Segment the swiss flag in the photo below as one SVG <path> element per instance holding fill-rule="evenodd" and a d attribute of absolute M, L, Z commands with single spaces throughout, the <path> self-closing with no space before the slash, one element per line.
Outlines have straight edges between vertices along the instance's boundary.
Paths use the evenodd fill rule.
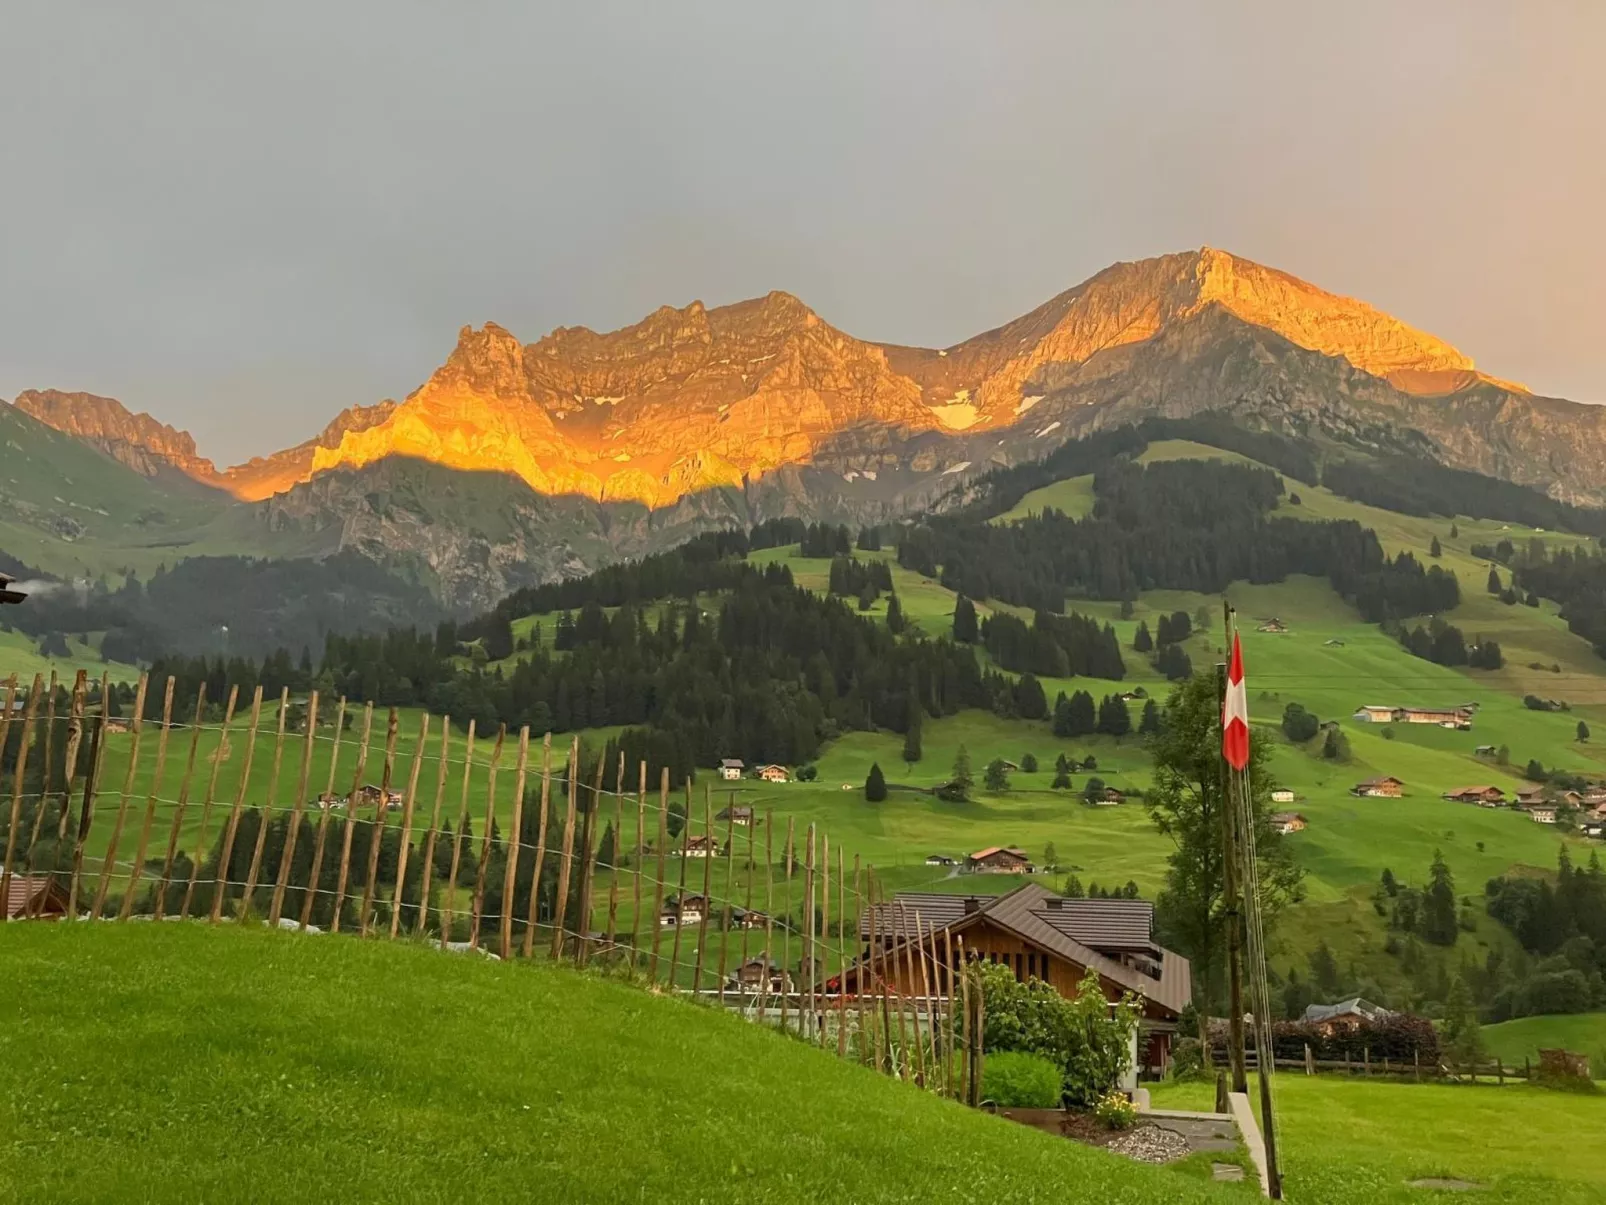
<path fill-rule="evenodd" d="M 1242 771 L 1247 767 L 1249 759 L 1249 734 L 1246 692 L 1240 640 L 1235 632 L 1227 676 L 1226 692 L 1222 710 L 1223 757 L 1235 770 Z"/>

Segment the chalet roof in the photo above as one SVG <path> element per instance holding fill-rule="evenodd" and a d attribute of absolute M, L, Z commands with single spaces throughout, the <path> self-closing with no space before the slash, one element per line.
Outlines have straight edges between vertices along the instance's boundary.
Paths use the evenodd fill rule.
<path fill-rule="evenodd" d="M 1357 1015 L 1370 1019 L 1385 1018 L 1392 1015 L 1391 1011 L 1359 997 L 1355 997 L 1332 1004 L 1312 1004 L 1307 1007 L 1303 1019 L 1308 1022 L 1322 1022 L 1342 1016 Z"/>
<path fill-rule="evenodd" d="M 1025 851 L 1017 847 L 1000 847 L 994 846 L 985 848 L 968 855 L 971 860 L 978 861 L 999 853 L 1005 854 L 1022 859 L 1027 859 L 1028 856 Z"/>
<path fill-rule="evenodd" d="M 1296 821 L 1304 823 L 1306 819 L 1301 813 L 1295 812 L 1281 812 L 1273 814 L 1270 818 L 1271 823 L 1275 824 Z"/>
<path fill-rule="evenodd" d="M 1491 792 L 1504 794 L 1503 788 L 1491 785 L 1484 784 L 1459 787 L 1445 793 L 1451 796 L 1473 794 L 1485 794 Z"/>
<path fill-rule="evenodd" d="M 741 759 L 725 758 L 720 761 L 721 768 L 727 768 L 740 769 L 744 768 L 744 763 Z"/>
<path fill-rule="evenodd" d="M 1363 780 L 1356 785 L 1363 787 L 1376 786 L 1391 783 L 1399 785 L 1403 785 L 1403 781 L 1394 776 L 1384 776 Z"/>
<path fill-rule="evenodd" d="M 896 940 L 913 939 L 915 912 L 925 934 L 958 925 L 979 916 L 1068 961 L 1089 968 L 1123 988 L 1141 994 L 1170 1011 L 1179 1013 L 1191 997 L 1191 972 L 1187 958 L 1154 944 L 1151 935 L 1153 908 L 1149 902 L 1138 900 L 1068 900 L 1037 884 L 1025 884 L 1001 896 L 980 898 L 932 893 L 899 893 L 891 903 L 875 907 L 878 936 L 886 932 Z M 1159 981 L 1098 951 L 1094 945 L 1110 950 L 1147 951 L 1159 956 L 1161 975 Z M 869 914 L 861 915 L 861 935 L 869 935 Z M 902 915 L 891 904 L 902 904 Z"/>
<path fill-rule="evenodd" d="M 4 918 L 9 920 L 22 915 L 29 907 L 39 908 L 48 897 L 54 897 L 64 911 L 68 901 L 66 893 L 53 877 L 48 875 L 23 875 L 13 874 L 5 878 Z"/>

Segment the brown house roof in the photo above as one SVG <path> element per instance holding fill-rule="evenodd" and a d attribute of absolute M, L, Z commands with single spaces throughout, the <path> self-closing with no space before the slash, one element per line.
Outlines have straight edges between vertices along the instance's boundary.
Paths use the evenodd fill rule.
<path fill-rule="evenodd" d="M 69 901 L 66 891 L 50 876 L 32 876 L 12 874 L 3 877 L 5 882 L 4 919 L 9 920 L 22 916 L 25 910 L 38 914 L 60 914 L 65 912 Z"/>
<path fill-rule="evenodd" d="M 999 847 L 995 846 L 985 848 L 969 855 L 970 860 L 979 861 L 998 854 L 1004 854 L 1022 860 L 1028 860 L 1028 856 L 1025 851 L 1017 847 Z"/>
<path fill-rule="evenodd" d="M 957 934 L 980 917 L 1065 960 L 1089 968 L 1121 988 L 1142 995 L 1172 1013 L 1179 1013 L 1191 997 L 1191 969 L 1187 959 L 1154 943 L 1150 935 L 1153 906 L 1145 901 L 1068 900 L 1037 884 L 1025 884 L 1002 896 L 982 898 L 925 893 L 900 894 L 893 899 L 902 909 L 885 904 L 876 907 L 877 932 L 899 940 L 914 940 L 916 911 L 924 934 L 951 927 Z M 1090 942 L 1109 950 L 1141 950 L 1160 956 L 1161 977 L 1158 981 L 1094 948 Z M 869 917 L 861 916 L 861 935 L 869 935 Z"/>

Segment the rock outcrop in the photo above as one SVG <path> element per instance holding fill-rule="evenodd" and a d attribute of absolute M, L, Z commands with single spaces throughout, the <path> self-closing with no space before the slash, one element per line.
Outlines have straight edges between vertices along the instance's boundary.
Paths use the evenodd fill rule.
<path fill-rule="evenodd" d="M 25 391 L 16 397 L 13 404 L 21 411 L 55 429 L 84 440 L 126 466 L 147 477 L 155 477 L 170 469 L 208 484 L 216 484 L 218 473 L 212 461 L 199 456 L 191 434 L 164 424 L 146 413 L 132 413 L 118 400 L 89 393 L 50 389 Z"/>

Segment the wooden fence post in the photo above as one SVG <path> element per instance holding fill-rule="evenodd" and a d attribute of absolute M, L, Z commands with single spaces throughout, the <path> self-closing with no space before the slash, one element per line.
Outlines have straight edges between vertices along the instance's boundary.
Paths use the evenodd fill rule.
<path fill-rule="evenodd" d="M 853 866 L 853 885 L 852 892 L 855 904 L 854 938 L 855 950 L 854 964 L 856 973 L 854 998 L 858 1031 L 859 1059 L 861 1063 L 868 1063 L 865 999 L 866 992 L 867 958 L 858 952 L 864 943 L 861 936 L 867 919 L 862 891 L 861 855 L 855 854 Z"/>
<path fill-rule="evenodd" d="M 421 716 L 419 734 L 411 765 L 403 807 L 402 827 L 390 925 L 390 938 L 394 940 L 398 937 L 404 899 L 404 888 L 409 859 L 418 783 L 423 762 L 426 756 L 431 716 L 426 712 Z M 420 918 L 427 909 L 427 896 L 420 896 Z"/>
<path fill-rule="evenodd" d="M 726 873 L 718 967 L 718 999 L 721 1006 L 725 1004 L 727 969 L 727 960 L 733 916 L 734 874 L 734 791 L 727 812 Z"/>
<path fill-rule="evenodd" d="M 273 809 L 276 800 L 281 774 L 283 748 L 287 729 L 289 694 L 287 686 L 282 687 L 278 710 L 273 758 L 267 792 L 264 798 L 261 816 L 242 894 L 236 913 L 237 919 L 243 922 L 251 912 L 254 893 L 257 886 Z M 226 867 L 219 866 L 219 892 L 226 893 Z"/>
<path fill-rule="evenodd" d="M 958 987 L 956 983 L 957 966 L 955 961 L 952 925 L 943 928 L 947 1011 L 946 1020 L 947 1057 L 945 1071 L 945 1077 L 951 1099 L 958 1099 L 962 1093 L 956 1078 L 956 1050 L 958 1034 L 958 1021 L 956 1014 Z"/>
<path fill-rule="evenodd" d="M 0 864 L 0 899 L 9 899 L 9 892 L 16 833 L 20 824 L 21 806 L 32 731 L 40 697 L 43 692 L 43 676 L 36 673 L 25 707 L 15 768 L 9 822 L 3 860 Z M 7 712 L 8 730 L 4 735 L 9 738 L 10 706 L 8 702 Z"/>
<path fill-rule="evenodd" d="M 165 916 L 166 896 L 169 889 L 183 821 L 187 807 L 205 714 L 206 684 L 204 678 L 198 688 L 189 748 L 159 879 L 155 891 L 154 917 L 159 921 Z"/>
<path fill-rule="evenodd" d="M 927 1030 L 931 1047 L 931 1057 L 928 1063 L 928 1070 L 941 1092 L 940 1070 L 943 1064 L 940 1034 L 937 1023 L 937 1015 L 933 997 L 933 986 L 935 982 L 935 968 L 928 961 L 927 936 L 919 910 L 915 908 L 913 915 L 915 929 L 919 950 L 921 984 L 924 995 L 927 1019 Z"/>
<path fill-rule="evenodd" d="M 448 949 L 452 931 L 458 875 L 462 851 L 466 848 L 464 832 L 469 816 L 469 797 L 476 729 L 476 721 L 471 718 L 467 729 L 457 824 L 454 829 L 448 872 L 448 880 L 443 907 L 440 916 L 440 947 L 443 952 Z"/>
<path fill-rule="evenodd" d="M 268 920 L 269 926 L 278 926 L 282 912 L 284 899 L 292 868 L 299 830 L 305 811 L 306 796 L 315 746 L 319 696 L 316 690 L 310 692 L 304 719 L 306 730 L 302 760 L 284 842 L 279 868 L 270 902 Z"/>
<path fill-rule="evenodd" d="M 90 919 L 99 920 L 107 896 L 111 875 L 115 872 L 116 858 L 137 772 L 143 727 L 143 716 L 148 680 L 148 674 L 141 674 L 136 690 L 135 712 L 131 725 L 131 740 L 128 765 L 126 769 L 113 828 L 100 869 L 96 893 L 91 909 Z"/>
<path fill-rule="evenodd" d="M 499 955 L 504 962 L 511 958 L 513 949 L 512 936 L 513 914 L 517 874 L 522 841 L 523 804 L 527 775 L 529 740 L 529 725 L 523 725 L 520 730 L 516 768 L 512 820 L 508 842 L 500 927 Z"/>
<path fill-rule="evenodd" d="M 0 751 L 8 748 L 9 735 L 12 724 L 13 711 L 17 694 L 18 677 L 13 671 L 5 680 L 4 709 L 0 716 Z M 10 857 L 5 857 L 0 863 L 0 889 L 8 889 L 9 879 Z M 17 808 L 20 823 L 20 807 L 21 803 L 20 794 L 17 800 Z M 69 781 L 66 793 L 70 799 L 71 785 Z M 18 752 L 28 744 L 24 739 Z M 0 900 L 8 897 L 0 890 Z M 35 674 L 36 687 L 40 676 Z M 14 825 L 7 831 L 14 831 Z M 20 780 L 17 786 L 20 792 Z M 37 695 L 37 688 L 33 693 Z"/>
<path fill-rule="evenodd" d="M 846 993 L 848 960 L 846 943 L 848 918 L 846 904 L 846 888 L 844 852 L 839 843 L 837 853 L 838 916 L 838 990 L 837 994 L 838 1058 L 846 1057 L 847 1026 L 846 1021 Z"/>
<path fill-rule="evenodd" d="M 365 775 L 372 733 L 373 703 L 369 701 L 365 704 L 362 736 L 350 791 L 345 801 L 340 863 L 337 872 L 337 882 L 330 922 L 330 933 L 338 933 L 349 879 L 350 859 L 353 845 L 358 799 Z"/>
<path fill-rule="evenodd" d="M 565 940 L 564 925 L 566 920 L 568 891 L 571 876 L 575 831 L 579 766 L 579 737 L 572 737 L 568 765 L 567 782 L 568 794 L 554 910 L 553 932 L 549 957 L 554 963 L 561 959 Z"/>
<path fill-rule="evenodd" d="M 40 794 L 34 809 L 34 819 L 26 847 L 20 852 L 19 857 L 25 868 L 25 881 L 33 878 L 34 856 L 43 817 L 54 788 L 55 744 L 54 736 L 57 715 L 58 673 L 52 668 L 47 689 L 44 740 L 44 761 Z M 28 916 L 34 898 L 39 898 L 42 906 L 42 894 L 29 891 L 22 915 Z M 67 769 L 65 790 L 70 798 L 72 771 Z M 6 747 L 0 742 L 0 750 Z M 15 824 L 9 832 L 15 832 Z M 70 732 L 67 741 L 71 744 Z"/>
<path fill-rule="evenodd" d="M 364 888 L 358 921 L 358 935 L 365 938 L 368 934 L 372 918 L 372 909 L 378 885 L 377 881 L 383 834 L 388 822 L 389 796 L 394 778 L 395 756 L 399 725 L 399 714 L 396 706 L 389 709 L 381 782 L 376 802 L 375 815 L 370 840 Z"/>
<path fill-rule="evenodd" d="M 880 917 L 875 898 L 875 877 L 872 867 L 867 872 L 865 884 L 865 906 L 867 917 L 868 943 L 866 959 L 867 968 L 860 973 L 860 994 L 871 993 L 870 1005 L 874 1042 L 870 1061 L 878 1073 L 883 1072 L 881 1018 L 878 1008 L 882 967 L 880 955 L 881 935 Z M 868 1032 L 864 1028 L 861 1015 L 861 1042 Z M 866 972 L 870 982 L 865 982 Z M 861 1002 L 861 1014 L 864 1007 Z"/>
<path fill-rule="evenodd" d="M 169 674 L 165 687 L 161 728 L 159 732 L 156 760 L 134 858 L 118 919 L 125 923 L 132 914 L 135 894 L 142 875 L 161 787 L 165 772 L 167 748 L 172 722 L 172 708 L 176 679 Z"/>
<path fill-rule="evenodd" d="M 750 808 L 747 829 L 747 847 L 745 897 L 743 906 L 745 915 L 741 929 L 740 958 L 738 970 L 738 990 L 744 987 L 740 982 L 740 968 L 745 967 L 750 958 L 749 935 L 754 922 L 753 917 L 754 891 L 756 875 L 756 830 L 758 822 L 756 806 Z M 766 950 L 764 954 L 767 960 L 770 953 Z"/>
<path fill-rule="evenodd" d="M 95 795 L 103 765 L 106 745 L 104 731 L 109 710 L 111 689 L 108 672 L 103 671 L 100 687 L 100 715 L 92 733 L 89 764 L 84 783 L 73 852 L 72 870 L 70 879 L 68 915 L 77 917 L 79 892 L 82 881 L 84 850 L 94 817 Z"/>
<path fill-rule="evenodd" d="M 246 801 L 246 787 L 251 781 L 251 765 L 257 749 L 257 723 L 262 717 L 262 686 L 257 686 L 251 697 L 251 730 L 246 735 L 246 754 L 239 770 L 239 782 L 218 853 L 218 862 L 212 877 L 212 907 L 206 924 L 216 924 L 222 915 L 223 899 L 228 891 L 228 869 L 234 854 L 234 833 L 239 827 L 239 812 Z M 228 757 L 228 730 L 234 719 L 234 704 L 239 701 L 239 686 L 231 686 L 228 696 L 228 708 L 223 715 L 223 731 L 217 736 L 217 749 L 212 750 L 212 771 L 207 775 L 206 792 L 201 801 L 201 831 L 196 837 L 196 856 L 190 860 L 190 882 L 185 883 L 185 897 L 178 907 L 178 920 L 188 918 L 201 872 L 201 863 L 206 860 L 206 827 L 212 813 L 212 801 L 217 793 L 217 777 Z"/>
<path fill-rule="evenodd" d="M 795 818 L 789 815 L 787 833 L 783 850 L 783 923 L 781 933 L 783 980 L 783 988 L 787 988 L 790 978 L 790 927 L 791 880 L 794 861 L 793 854 L 795 835 Z M 790 984 L 791 990 L 782 990 L 780 1004 L 780 1023 L 783 1033 L 787 1028 L 787 1016 L 789 997 L 798 985 Z"/>
<path fill-rule="evenodd" d="M 816 885 L 819 922 L 819 939 L 815 949 L 814 994 L 814 1012 L 818 1038 L 822 1048 L 827 1044 L 826 1020 L 829 1015 L 828 985 L 830 960 L 829 925 L 831 892 L 830 887 L 830 851 L 828 834 L 821 831 L 819 835 L 818 881 Z M 822 945 L 825 954 L 819 953 Z"/>
<path fill-rule="evenodd" d="M 73 786 L 75 781 L 86 721 L 87 672 L 80 669 L 75 675 L 69 707 L 64 765 L 64 778 L 56 823 L 57 846 L 52 868 L 47 877 L 54 883 L 61 848 L 65 845 Z M 31 879 L 35 866 L 35 856 L 45 814 L 50 804 L 50 792 L 48 788 L 41 797 L 36 812 L 26 859 L 26 873 Z M 24 911 L 24 916 L 39 916 L 45 903 L 43 893 L 37 893 L 29 902 Z M 0 732 L 0 748 L 5 747 L 5 736 Z"/>
<path fill-rule="evenodd" d="M 1304 1044 L 1304 1052 L 1305 1072 L 1307 1076 L 1312 1076 L 1316 1075 L 1313 1053 L 1308 1042 Z"/>
<path fill-rule="evenodd" d="M 703 906 L 700 914 L 693 980 L 693 993 L 699 993 L 702 989 L 702 975 L 709 916 L 712 911 L 711 891 L 712 881 L 712 862 L 717 855 L 717 840 L 713 829 L 711 803 L 711 787 L 705 783 L 704 835 L 705 843 L 703 850 Z M 709 840 L 714 843 L 711 850 L 708 845 Z"/>
<path fill-rule="evenodd" d="M 685 922 L 685 892 L 687 872 L 687 846 L 690 834 L 691 781 L 688 777 L 685 785 L 686 811 L 681 832 L 677 839 L 680 843 L 678 881 L 676 899 L 676 915 L 675 932 L 672 944 L 669 972 L 669 984 L 673 989 L 678 973 L 681 935 Z"/>
<path fill-rule="evenodd" d="M 624 754 L 621 749 L 618 760 L 614 801 L 613 847 L 609 854 L 610 881 L 605 940 L 617 949 L 617 916 L 619 904 L 619 864 L 623 847 L 622 814 Z"/>
<path fill-rule="evenodd" d="M 762 957 L 764 965 L 761 970 L 757 1016 L 761 1023 L 765 1018 L 767 1001 L 772 985 L 771 967 L 775 965 L 773 938 L 774 934 L 773 911 L 773 845 L 774 823 L 773 809 L 767 809 L 765 819 L 766 840 L 765 845 L 765 941 Z M 786 984 L 786 968 L 783 962 L 781 966 L 783 991 Z"/>
<path fill-rule="evenodd" d="M 645 855 L 646 796 L 647 782 L 647 761 L 641 758 L 639 765 L 636 836 L 633 868 L 633 904 L 630 955 L 632 971 L 640 970 L 640 927 L 642 916 L 642 871 Z"/>
<path fill-rule="evenodd" d="M 488 768 L 486 808 L 479 863 L 472 900 L 472 912 L 469 944 L 471 949 L 478 949 L 484 913 L 484 899 L 491 858 L 493 833 L 496 827 L 495 816 L 496 786 L 507 729 L 505 724 L 500 724 Z"/>
<path fill-rule="evenodd" d="M 662 922 L 667 869 L 666 864 L 668 839 L 667 822 L 670 767 L 666 765 L 661 767 L 656 846 L 656 872 L 653 910 L 649 922 L 652 928 L 652 946 L 649 967 L 649 981 L 656 986 L 660 955 Z"/>
<path fill-rule="evenodd" d="M 320 883 L 327 842 L 327 835 L 335 798 L 334 792 L 346 715 L 347 699 L 341 695 L 338 701 L 330 763 L 324 791 L 320 795 L 319 819 L 314 842 L 314 851 L 309 871 L 307 888 L 304 894 L 298 919 L 300 931 L 308 930 Z"/>
<path fill-rule="evenodd" d="M 526 926 L 522 941 L 522 955 L 526 960 L 532 956 L 535 931 L 538 921 L 540 889 L 546 851 L 549 816 L 551 765 L 551 732 L 546 732 L 543 739 L 541 775 L 541 789 L 536 852 L 529 900 L 527 906 Z"/>
<path fill-rule="evenodd" d="M 592 803 L 586 814 L 582 830 L 583 857 L 579 869 L 581 877 L 577 894 L 577 903 L 580 909 L 577 954 L 577 966 L 588 966 L 592 941 L 593 898 L 595 887 L 596 845 L 602 835 L 599 825 L 602 803 L 606 753 L 599 753 L 591 791 Z"/>

